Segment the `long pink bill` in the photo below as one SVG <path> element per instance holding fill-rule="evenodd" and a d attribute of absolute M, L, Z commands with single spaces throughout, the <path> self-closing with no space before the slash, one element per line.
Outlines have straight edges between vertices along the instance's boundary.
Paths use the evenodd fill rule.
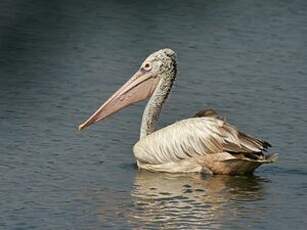
<path fill-rule="evenodd" d="M 93 114 L 89 117 L 86 121 L 79 125 L 79 131 L 99 121 L 104 119 L 109 116 L 130 105 L 148 98 L 152 95 L 157 85 L 159 79 L 154 77 L 149 73 L 138 71 L 118 90 Z"/>

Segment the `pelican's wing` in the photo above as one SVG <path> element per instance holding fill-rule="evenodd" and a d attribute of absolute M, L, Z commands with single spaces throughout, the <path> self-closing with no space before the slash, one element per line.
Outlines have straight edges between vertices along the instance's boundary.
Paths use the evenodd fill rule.
<path fill-rule="evenodd" d="M 264 156 L 263 153 L 270 145 L 269 143 L 249 136 L 238 131 L 235 127 L 224 121 L 214 117 L 196 117 L 183 120 L 166 127 L 155 132 L 140 140 L 134 147 L 134 152 L 137 159 L 145 163 L 156 164 L 178 161 L 184 159 L 198 157 L 207 154 L 213 154 L 225 152 L 235 155 L 242 155 L 251 159 L 260 159 Z"/>

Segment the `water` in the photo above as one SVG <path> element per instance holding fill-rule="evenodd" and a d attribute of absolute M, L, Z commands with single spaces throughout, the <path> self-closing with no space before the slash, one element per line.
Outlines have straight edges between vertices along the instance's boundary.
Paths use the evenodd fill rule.
<path fill-rule="evenodd" d="M 211 229 L 304 229 L 307 223 L 307 151 L 306 132 L 307 64 L 307 5 L 305 0 L 289 1 L 164 1 L 104 1 L 92 0 L 16 1 L 3 0 L 0 5 L 0 229 L 129 229 L 133 228 L 196 229 L 202 228 Z M 253 177 L 241 177 L 156 174 L 138 171 L 135 166 L 131 147 L 137 140 L 141 116 L 145 103 L 141 103 L 125 110 L 83 132 L 77 132 L 77 125 L 91 114 L 106 98 L 132 75 L 146 56 L 155 50 L 168 47 L 176 50 L 178 57 L 178 76 L 172 93 L 161 115 L 160 127 L 189 116 L 205 107 L 213 107 L 244 131 L 270 141 L 281 157 L 276 164 L 260 167 Z"/>

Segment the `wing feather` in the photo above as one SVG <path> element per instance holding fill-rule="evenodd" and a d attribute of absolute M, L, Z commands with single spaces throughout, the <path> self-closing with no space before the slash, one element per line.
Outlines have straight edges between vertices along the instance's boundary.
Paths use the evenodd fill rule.
<path fill-rule="evenodd" d="M 152 164 L 159 164 L 167 162 L 174 162 L 184 159 L 198 157 L 207 154 L 212 154 L 226 152 L 236 155 L 243 155 L 252 159 L 262 159 L 263 153 L 270 145 L 269 143 L 256 138 L 251 137 L 239 131 L 233 126 L 226 122 L 216 117 L 195 117 L 180 121 L 157 131 L 140 140 L 134 147 L 134 154 L 139 161 Z"/>

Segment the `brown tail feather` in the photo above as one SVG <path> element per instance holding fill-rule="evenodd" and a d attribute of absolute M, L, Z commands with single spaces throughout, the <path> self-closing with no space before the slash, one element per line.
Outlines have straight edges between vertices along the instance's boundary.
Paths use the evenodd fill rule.
<path fill-rule="evenodd" d="M 266 155 L 265 156 L 265 162 L 263 163 L 271 163 L 275 162 L 278 158 L 278 153 L 274 153 Z"/>

